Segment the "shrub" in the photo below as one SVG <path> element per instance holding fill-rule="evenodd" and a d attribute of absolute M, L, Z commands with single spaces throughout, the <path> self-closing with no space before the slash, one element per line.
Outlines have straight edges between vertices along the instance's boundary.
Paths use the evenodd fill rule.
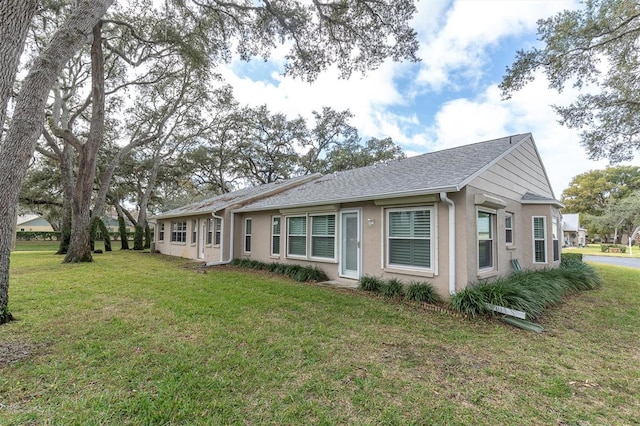
<path fill-rule="evenodd" d="M 474 287 L 469 287 L 455 294 L 450 300 L 451 308 L 468 316 L 474 317 L 483 313 L 486 312 L 485 302 L 485 295 L 478 285 Z"/>
<path fill-rule="evenodd" d="M 406 296 L 408 300 L 412 300 L 420 302 L 434 303 L 442 301 L 440 297 L 435 290 L 432 284 L 427 282 L 422 282 L 412 281 L 409 285 L 407 291 Z"/>
<path fill-rule="evenodd" d="M 581 253 L 562 253 L 561 258 L 561 267 L 563 267 L 568 264 L 575 262 L 579 262 L 582 263 L 583 261 L 583 254 Z"/>
<path fill-rule="evenodd" d="M 383 283 L 380 289 L 382 294 L 387 297 L 391 298 L 392 297 L 399 297 L 404 296 L 404 287 L 401 281 L 396 278 L 392 278 Z"/>
<path fill-rule="evenodd" d="M 466 315 L 475 316 L 485 312 L 485 303 L 488 303 L 526 312 L 529 317 L 533 319 L 540 317 L 547 308 L 559 302 L 567 292 L 594 289 L 601 285 L 601 280 L 593 268 L 586 264 L 573 259 L 566 262 L 565 266 L 560 268 L 543 270 L 517 272 L 506 278 L 499 279 L 493 282 L 479 284 L 473 287 L 469 287 L 453 296 L 451 300 L 452 308 Z"/>
<path fill-rule="evenodd" d="M 311 267 L 294 264 L 285 264 L 273 262 L 269 263 L 265 263 L 260 261 L 246 258 L 237 258 L 232 260 L 231 264 L 235 266 L 245 268 L 257 270 L 264 270 L 289 277 L 300 282 L 317 282 L 327 280 L 328 278 L 322 270 L 315 266 Z"/>
<path fill-rule="evenodd" d="M 601 244 L 600 248 L 601 250 L 601 252 L 608 252 L 610 248 L 614 248 L 619 249 L 621 253 L 625 253 L 627 248 L 625 245 L 609 244 Z"/>
<path fill-rule="evenodd" d="M 366 291 L 377 292 L 381 289 L 383 282 L 379 277 L 365 275 L 359 279 L 359 288 Z"/>

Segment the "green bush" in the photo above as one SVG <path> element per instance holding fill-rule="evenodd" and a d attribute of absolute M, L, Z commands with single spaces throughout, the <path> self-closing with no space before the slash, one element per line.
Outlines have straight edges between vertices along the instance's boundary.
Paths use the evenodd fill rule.
<path fill-rule="evenodd" d="M 49 240 L 47 241 L 56 240 L 60 240 L 61 232 L 41 231 L 16 231 L 16 239 L 19 241 L 44 240 Z"/>
<path fill-rule="evenodd" d="M 232 260 L 231 264 L 235 266 L 245 268 L 257 270 L 264 270 L 289 277 L 300 282 L 315 282 L 324 281 L 328 279 L 324 271 L 315 266 L 303 266 L 295 264 L 267 263 L 256 260 L 245 258 L 237 258 Z"/>
<path fill-rule="evenodd" d="M 486 312 L 485 302 L 486 303 L 484 291 L 478 286 L 474 286 L 472 287 L 468 287 L 452 296 L 450 300 L 451 308 L 468 316 L 474 317 Z"/>
<path fill-rule="evenodd" d="M 395 277 L 384 282 L 380 289 L 381 293 L 385 296 L 390 298 L 393 297 L 399 297 L 404 296 L 404 287 L 401 281 Z"/>
<path fill-rule="evenodd" d="M 372 292 L 379 292 L 383 284 L 382 279 L 374 276 L 365 275 L 359 279 L 359 289 Z"/>
<path fill-rule="evenodd" d="M 601 285 L 601 280 L 593 268 L 586 264 L 573 259 L 567 261 L 563 267 L 552 269 L 516 272 L 509 277 L 490 282 L 482 283 L 468 288 L 458 293 L 452 297 L 450 302 L 453 309 L 470 316 L 476 316 L 486 311 L 485 304 L 488 303 L 526 312 L 527 316 L 533 319 L 540 317 L 547 308 L 559 302 L 567 292 L 573 292 L 594 289 Z"/>
<path fill-rule="evenodd" d="M 583 254 L 581 253 L 562 253 L 561 258 L 561 266 L 565 266 L 567 264 L 575 262 L 583 262 Z"/>
<path fill-rule="evenodd" d="M 435 303 L 442 301 L 440 297 L 435 290 L 432 284 L 427 282 L 422 282 L 412 281 L 409 285 L 407 291 L 406 296 L 408 300 L 412 300 L 420 302 Z"/>
<path fill-rule="evenodd" d="M 627 248 L 625 245 L 609 244 L 601 244 L 600 248 L 601 250 L 601 252 L 608 252 L 610 248 L 615 248 L 619 249 L 621 253 L 625 253 Z"/>

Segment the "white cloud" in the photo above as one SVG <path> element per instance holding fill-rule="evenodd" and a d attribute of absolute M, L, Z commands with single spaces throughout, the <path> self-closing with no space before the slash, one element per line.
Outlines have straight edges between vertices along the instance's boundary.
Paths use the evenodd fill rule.
<path fill-rule="evenodd" d="M 509 134 L 531 132 L 534 136 L 553 188 L 558 198 L 574 175 L 608 165 L 606 161 L 595 162 L 588 159 L 584 148 L 580 146 L 578 132 L 560 126 L 550 104 L 569 104 L 578 93 L 569 87 L 561 94 L 548 89 L 546 79 L 540 77 L 515 94 L 510 101 L 502 101 L 495 81 L 489 86 L 479 87 L 477 76 L 486 71 L 486 63 L 493 59 L 489 56 L 500 52 L 500 45 L 507 37 L 521 37 L 533 44 L 537 19 L 550 16 L 564 9 L 575 9 L 579 4 L 577 0 L 539 1 L 470 0 L 464 1 L 435 0 L 418 2 L 419 12 L 414 21 L 420 37 L 423 62 L 417 65 L 388 63 L 362 77 L 355 75 L 349 80 L 340 80 L 335 69 L 321 74 L 313 84 L 273 74 L 269 80 L 242 78 L 233 73 L 233 65 L 220 70 L 228 82 L 233 84 L 236 98 L 242 103 L 254 106 L 267 104 L 271 111 L 284 113 L 291 117 L 299 115 L 309 119 L 312 111 L 329 105 L 337 110 L 350 109 L 355 116 L 352 122 L 363 136 L 390 137 L 402 146 L 408 155 L 505 136 Z M 447 100 L 436 108 L 433 117 L 425 117 L 424 111 L 433 99 L 423 96 L 417 97 L 416 92 L 426 88 L 433 90 L 456 89 L 452 83 L 463 84 L 472 88 L 474 94 Z M 399 76 L 412 72 L 418 75 L 409 91 L 402 92 L 396 83 Z M 284 52 L 280 50 L 273 56 L 277 65 Z M 452 78 L 453 73 L 464 74 L 463 80 Z"/>
<path fill-rule="evenodd" d="M 536 29 L 536 20 L 550 16 L 562 10 L 576 8 L 578 3 L 572 0 L 544 1 L 522 1 L 485 0 L 481 1 L 455 1 L 448 10 L 443 11 L 443 2 L 430 3 L 426 2 L 420 4 L 423 9 L 418 16 L 417 26 L 420 30 L 421 47 L 420 55 L 423 59 L 423 64 L 416 81 L 438 91 L 452 84 L 451 74 L 455 71 L 464 74 L 467 84 L 479 78 L 483 71 L 483 67 L 489 59 L 487 49 L 506 37 L 525 34 L 534 34 Z M 441 25 L 434 25 L 434 20 L 428 17 L 432 14 L 446 13 L 444 21 Z"/>
<path fill-rule="evenodd" d="M 579 143 L 579 132 L 562 126 L 557 121 L 558 117 L 552 109 L 550 104 L 566 104 L 574 100 L 577 93 L 574 89 L 568 89 L 560 94 L 549 89 L 543 76 L 539 76 L 536 80 L 517 93 L 508 101 L 501 101 L 499 88 L 495 85 L 488 88 L 474 99 L 457 99 L 442 106 L 435 118 L 433 127 L 429 129 L 427 139 L 438 149 L 442 149 L 519 133 L 532 133 L 556 196 L 559 197 L 574 176 L 592 169 L 606 168 L 608 161 L 589 161 L 586 151 Z"/>

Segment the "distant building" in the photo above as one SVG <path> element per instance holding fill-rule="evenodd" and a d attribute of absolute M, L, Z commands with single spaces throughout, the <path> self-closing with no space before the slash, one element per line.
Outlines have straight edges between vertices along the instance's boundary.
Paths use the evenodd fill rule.
<path fill-rule="evenodd" d="M 568 213 L 563 215 L 563 247 L 584 247 L 586 244 L 586 229 L 580 227 L 579 214 L 574 214 Z"/>
<path fill-rule="evenodd" d="M 23 215 L 19 215 L 17 221 L 17 226 L 16 228 L 17 232 L 53 232 L 54 230 L 51 224 L 43 217 L 39 215 L 35 214 L 27 214 Z"/>

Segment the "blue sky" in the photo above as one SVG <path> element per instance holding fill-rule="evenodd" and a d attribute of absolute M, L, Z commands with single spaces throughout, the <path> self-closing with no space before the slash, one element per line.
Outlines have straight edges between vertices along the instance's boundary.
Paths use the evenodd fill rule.
<path fill-rule="evenodd" d="M 513 62 L 516 50 L 536 46 L 536 21 L 553 15 L 565 9 L 574 9 L 580 6 L 577 0 L 423 0 L 417 3 L 418 11 L 413 24 L 418 33 L 421 44 L 419 55 L 423 61 L 418 64 L 388 62 L 365 76 L 355 75 L 348 80 L 337 79 L 337 70 L 327 70 L 312 84 L 280 75 L 285 49 L 275 52 L 270 62 L 255 61 L 250 63 L 234 62 L 222 70 L 226 80 L 233 85 L 236 98 L 242 103 L 254 106 L 267 104 L 272 112 L 282 112 L 292 117 L 299 115 L 310 118 L 311 112 L 328 105 L 337 110 L 349 109 L 355 116 L 352 123 L 363 137 L 391 137 L 409 155 L 413 155 L 519 133 L 532 132 L 555 193 L 558 198 L 574 176 L 592 169 L 605 168 L 608 162 L 588 160 L 586 152 L 579 144 L 578 132 L 560 126 L 551 108 L 551 104 L 566 105 L 576 98 L 577 93 L 571 86 L 560 94 L 548 89 L 546 81 L 542 75 L 508 101 L 502 101 L 497 87 L 508 65 Z"/>

